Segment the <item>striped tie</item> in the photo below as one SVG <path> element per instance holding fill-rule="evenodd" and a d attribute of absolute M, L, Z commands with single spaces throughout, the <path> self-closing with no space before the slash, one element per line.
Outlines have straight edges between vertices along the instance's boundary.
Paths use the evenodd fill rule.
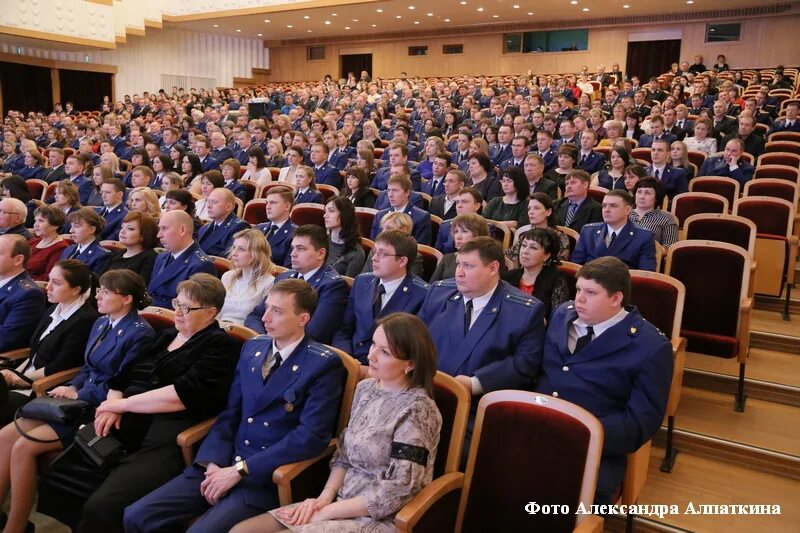
<path fill-rule="evenodd" d="M 569 227 L 574 219 L 576 213 L 578 208 L 578 204 L 570 202 L 567 214 L 565 221 L 565 226 Z"/>

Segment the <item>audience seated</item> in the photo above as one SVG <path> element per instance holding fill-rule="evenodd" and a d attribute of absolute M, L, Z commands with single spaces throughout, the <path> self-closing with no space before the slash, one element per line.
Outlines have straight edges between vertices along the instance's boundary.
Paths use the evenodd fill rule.
<path fill-rule="evenodd" d="M 324 184 L 333 186 L 339 189 L 342 185 L 342 179 L 338 168 L 328 162 L 329 151 L 329 147 L 325 144 L 321 142 L 317 142 L 312 145 L 310 151 L 310 160 L 313 166 L 313 173 L 316 184 Z"/>
<path fill-rule="evenodd" d="M 269 242 L 272 253 L 272 260 L 274 264 L 286 267 L 291 267 L 290 249 L 293 235 L 298 226 L 291 221 L 290 216 L 293 205 L 294 192 L 288 187 L 274 187 L 267 192 L 265 203 L 265 210 L 268 221 L 255 227 L 264 234 Z"/>
<path fill-rule="evenodd" d="M 613 190 L 605 194 L 602 207 L 603 222 L 586 224 L 582 229 L 576 246 L 571 256 L 571 261 L 580 264 L 587 263 L 599 257 L 611 255 L 621 260 L 632 269 L 656 271 L 654 236 L 651 231 L 637 227 L 628 219 L 634 204 L 633 197 L 625 191 Z"/>
<path fill-rule="evenodd" d="M 251 199 L 251 195 L 248 193 L 248 189 L 240 182 L 240 172 L 241 166 L 237 160 L 232 158 L 223 161 L 220 168 L 224 181 L 224 188 L 230 190 L 235 197 L 245 203 Z"/>
<path fill-rule="evenodd" d="M 669 161 L 671 146 L 671 142 L 663 139 L 654 139 L 651 148 L 651 163 L 646 170 L 646 174 L 659 180 L 660 181 L 666 195 L 671 201 L 674 196 L 681 193 L 688 192 L 688 177 L 686 171 L 672 166 Z"/>
<path fill-rule="evenodd" d="M 47 281 L 51 270 L 59 259 L 63 251 L 68 245 L 58 232 L 66 221 L 63 211 L 54 206 L 42 205 L 35 210 L 34 232 L 36 236 L 30 240 L 31 254 L 26 269 L 34 281 Z"/>
<path fill-rule="evenodd" d="M 394 515 L 432 480 L 442 421 L 442 417 L 433 398 L 433 379 L 436 372 L 436 349 L 425 325 L 412 314 L 392 313 L 378 321 L 369 353 L 370 364 L 366 378 L 357 385 L 348 425 L 339 437 L 337 450 L 331 462 L 331 473 L 320 497 L 277 509 L 245 521 L 232 529 L 233 533 L 277 532 L 314 522 L 314 527 L 338 531 L 395 529 Z"/>
<path fill-rule="evenodd" d="M 97 209 L 98 214 L 105 219 L 105 226 L 100 235 L 100 240 L 118 240 L 121 224 L 128 212 L 124 202 L 125 187 L 121 180 L 115 178 L 111 178 L 106 180 L 100 185 L 102 201 L 102 207 Z"/>
<path fill-rule="evenodd" d="M 155 260 L 152 277 L 148 286 L 148 291 L 152 298 L 154 305 L 167 309 L 171 308 L 171 302 L 177 295 L 177 285 L 194 274 L 202 272 L 215 275 L 216 271 L 212 260 L 208 257 L 194 240 L 192 236 L 194 222 L 186 211 L 174 210 L 164 214 L 158 222 L 158 232 L 157 237 L 165 249 Z"/>
<path fill-rule="evenodd" d="M 360 242 L 358 221 L 353 204 L 346 197 L 339 196 L 330 198 L 325 206 L 324 223 L 330 242 L 330 248 L 325 264 L 334 268 L 339 274 L 354 277 L 362 271 L 365 260 L 365 251 Z"/>
<path fill-rule="evenodd" d="M 344 279 L 331 266 L 324 266 L 329 250 L 329 240 L 326 232 L 321 226 L 305 225 L 297 228 L 292 239 L 290 258 L 292 269 L 282 273 L 276 277 L 276 282 L 285 279 L 302 278 L 314 289 L 318 300 L 316 309 L 306 327 L 307 334 L 318 342 L 330 344 L 334 334 L 339 329 L 347 305 L 348 287 Z M 258 332 L 265 332 L 264 324 L 258 320 L 264 313 L 264 304 L 262 303 L 249 314 L 244 325 Z"/>
<path fill-rule="evenodd" d="M 450 221 L 447 225 L 453 245 L 454 251 L 446 253 L 438 263 L 430 279 L 430 283 L 446 279 L 450 279 L 455 277 L 456 269 L 457 253 L 464 244 L 478 237 L 486 237 L 490 235 L 489 231 L 489 227 L 485 219 L 481 216 L 475 213 L 466 212 L 458 215 Z"/>
<path fill-rule="evenodd" d="M 412 236 L 413 222 L 410 216 L 404 213 L 396 211 L 388 214 L 382 218 L 380 224 L 381 232 L 392 230 L 397 230 L 402 232 L 407 235 Z M 421 253 L 417 253 L 415 258 L 409 267 L 409 271 L 414 275 L 420 277 L 424 275 L 424 261 Z M 373 271 L 373 261 L 375 253 L 374 247 L 367 256 L 362 273 L 369 273 Z"/>
<path fill-rule="evenodd" d="M 118 239 L 125 248 L 111 253 L 104 269 L 106 271 L 117 269 L 128 269 L 138 274 L 149 284 L 151 279 L 157 253 L 154 249 L 158 244 L 158 222 L 145 213 L 129 212 L 122 221 Z"/>
<path fill-rule="evenodd" d="M 228 531 L 239 522 L 279 507 L 277 489 L 272 480 L 273 471 L 281 465 L 314 457 L 328 445 L 333 435 L 341 397 L 344 370 L 340 359 L 322 344 L 312 341 L 305 331 L 318 302 L 314 291 L 304 280 L 284 279 L 273 286 L 266 300 L 262 329 L 268 333 L 250 340 L 243 346 L 226 406 L 200 447 L 194 463 L 179 475 L 125 509 L 123 521 L 125 530 L 130 533 L 179 528 L 195 517 L 200 517 L 193 527 L 198 530 Z M 285 387 L 290 378 L 292 384 L 288 394 Z"/>
<path fill-rule="evenodd" d="M 651 231 L 656 241 L 666 249 L 678 240 L 678 223 L 676 218 L 670 213 L 661 210 L 664 194 L 663 188 L 660 182 L 654 178 L 647 177 L 639 180 L 633 188 L 632 195 L 635 201 L 635 207 L 629 215 L 629 220 L 637 227 Z"/>
<path fill-rule="evenodd" d="M 482 213 L 487 220 L 504 225 L 512 231 L 528 223 L 527 214 L 527 199 L 530 193 L 529 184 L 523 170 L 519 167 L 513 166 L 503 171 L 500 182 L 503 196 L 489 200 Z"/>
<path fill-rule="evenodd" d="M 432 197 L 428 210 L 431 215 L 437 216 L 443 220 L 449 220 L 456 216 L 456 206 L 459 193 L 465 186 L 467 179 L 466 175 L 462 172 L 458 170 L 450 170 L 442 180 L 441 194 Z M 435 162 L 439 160 L 438 157 Z"/>
<path fill-rule="evenodd" d="M 469 213 L 480 214 L 483 204 L 483 197 L 480 192 L 471 187 L 464 187 L 458 193 L 456 200 L 456 216 Z M 447 220 L 440 226 L 435 245 L 435 248 L 444 254 L 452 253 L 456 250 L 451 229 L 452 220 Z"/>
<path fill-rule="evenodd" d="M 380 220 L 390 212 L 400 211 L 406 213 L 412 218 L 413 224 L 412 234 L 419 244 L 431 245 L 432 232 L 430 214 L 423 210 L 410 204 L 411 180 L 407 175 L 394 175 L 388 179 L 387 193 L 391 207 L 380 211 L 376 215 L 371 230 L 370 238 L 374 240 L 379 232 Z"/>
<path fill-rule="evenodd" d="M 34 221 L 34 212 L 39 207 L 38 198 L 33 200 L 25 180 L 18 176 L 13 175 L 3 179 L 0 183 L 0 197 L 7 198 L 13 198 L 19 200 L 25 204 L 27 211 L 26 218 L 24 224 L 27 228 L 33 227 Z"/>
<path fill-rule="evenodd" d="M 141 187 L 137 187 L 129 191 L 128 196 L 128 208 L 130 212 L 137 212 L 149 215 L 157 221 L 161 215 L 161 211 L 156 193 L 146 185 Z"/>
<path fill-rule="evenodd" d="M 25 269 L 31 255 L 30 245 L 24 237 L 14 234 L 0 235 L 0 288 L 6 287 L 0 293 L 0 353 L 28 346 L 32 334 L 45 309 L 45 297 L 43 292 L 34 282 Z"/>
<path fill-rule="evenodd" d="M 660 331 L 643 319 L 635 307 L 629 304 L 631 282 L 627 267 L 615 257 L 602 257 L 583 266 L 577 273 L 577 295 L 574 302 L 567 302 L 559 306 L 551 316 L 544 345 L 543 357 L 535 391 L 575 403 L 586 409 L 599 419 L 604 429 L 603 453 L 594 501 L 599 504 L 613 504 L 626 472 L 627 456 L 653 437 L 660 427 L 665 412 L 672 374 L 673 356 L 670 342 Z M 591 341 L 603 336 L 600 342 Z"/>
<path fill-rule="evenodd" d="M 197 241 L 199 247 L 208 255 L 225 256 L 230 249 L 234 235 L 244 229 L 249 228 L 249 224 L 235 215 L 236 202 L 233 192 L 226 188 L 217 188 L 212 191 L 207 200 L 207 212 L 211 221 L 199 229 Z"/>
<path fill-rule="evenodd" d="M 111 253 L 101 246 L 99 237 L 105 226 L 105 221 L 92 207 L 83 207 L 67 216 L 70 226 L 70 237 L 74 244 L 64 249 L 61 255 L 60 259 L 76 259 L 85 263 L 93 272 L 98 273 L 103 271 Z"/>
<path fill-rule="evenodd" d="M 96 320 L 86 343 L 85 363 L 76 377 L 66 384 L 55 388 L 49 394 L 55 398 L 78 399 L 87 402 L 89 408 L 82 417 L 69 423 L 47 423 L 32 419 L 21 418 L 0 429 L 0 499 L 5 500 L 11 491 L 10 510 L 4 531 L 24 531 L 35 499 L 37 475 L 36 458 L 48 452 L 62 450 L 71 444 L 79 426 L 92 420 L 95 408 L 108 398 L 116 399 L 122 396 L 110 390 L 110 381 L 138 359 L 155 332 L 145 320 L 139 317 L 137 310 L 147 307 L 149 300 L 143 280 L 137 275 L 125 270 L 116 270 L 103 275 L 100 279 L 97 297 L 98 310 L 102 317 Z M 39 441 L 33 441 L 20 435 L 17 425 L 30 437 Z"/>
<path fill-rule="evenodd" d="M 588 196 L 590 177 L 585 171 L 578 169 L 573 169 L 566 175 L 564 196 L 554 204 L 554 209 L 557 225 L 567 227 L 578 232 L 587 224 L 602 221 L 602 210 L 600 204 Z"/>
<path fill-rule="evenodd" d="M 324 202 L 324 196 L 317 188 L 314 173 L 311 167 L 300 165 L 295 172 L 293 184 L 295 188 L 294 201 L 295 205 L 306 203 L 321 204 Z"/>
<path fill-rule="evenodd" d="M 3 198 L 0 202 L 0 235 L 11 234 L 20 235 L 29 241 L 33 236 L 29 230 L 25 227 L 25 223 L 28 213 L 27 206 L 22 201 L 15 198 Z"/>
<path fill-rule="evenodd" d="M 345 185 L 341 190 L 340 194 L 344 196 L 356 207 L 374 208 L 376 197 L 370 189 L 370 181 L 366 171 L 360 168 L 351 166 L 345 170 Z"/>
<path fill-rule="evenodd" d="M 257 228 L 247 228 L 235 234 L 228 256 L 233 268 L 222 274 L 221 279 L 226 291 L 224 304 L 220 311 L 219 320 L 243 325 L 247 317 L 254 308 L 264 301 L 274 282 L 273 268 L 270 246 L 263 234 Z"/>
<path fill-rule="evenodd" d="M 744 141 L 738 138 L 732 138 L 725 144 L 723 156 L 710 157 L 706 158 L 699 172 L 699 176 L 718 176 L 729 177 L 737 180 L 743 188 L 745 183 L 753 179 L 755 168 L 746 160 L 741 157 L 744 151 Z"/>

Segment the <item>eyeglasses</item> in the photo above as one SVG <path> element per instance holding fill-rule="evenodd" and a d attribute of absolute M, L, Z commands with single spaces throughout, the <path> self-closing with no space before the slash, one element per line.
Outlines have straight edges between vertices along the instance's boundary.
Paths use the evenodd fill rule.
<path fill-rule="evenodd" d="M 114 294 L 119 294 L 118 292 L 109 290 L 103 287 L 101 287 L 96 290 L 96 295 L 99 296 L 105 297 Z"/>
<path fill-rule="evenodd" d="M 188 304 L 181 304 L 177 298 L 176 298 L 171 301 L 172 306 L 175 311 L 185 315 L 190 313 L 190 312 L 202 309 L 206 309 L 209 307 L 192 307 Z"/>
<path fill-rule="evenodd" d="M 397 254 L 393 254 L 381 251 L 378 251 L 374 253 L 373 257 L 374 257 L 380 260 L 386 257 L 396 257 L 400 256 Z"/>

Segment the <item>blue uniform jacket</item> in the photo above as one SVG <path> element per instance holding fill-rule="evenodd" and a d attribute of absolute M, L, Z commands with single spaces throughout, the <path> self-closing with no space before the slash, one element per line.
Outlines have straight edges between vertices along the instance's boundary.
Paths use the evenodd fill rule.
<path fill-rule="evenodd" d="M 271 248 L 271 259 L 275 264 L 287 267 L 291 267 L 290 251 L 293 234 L 298 226 L 288 219 L 275 233 L 270 236 L 270 229 L 273 223 L 269 222 L 256 225 L 256 228 L 266 236 Z"/>
<path fill-rule="evenodd" d="M 240 199 L 243 203 L 247 203 L 248 199 L 249 192 L 247 188 L 237 179 L 225 184 L 225 187 L 233 193 L 235 197 Z"/>
<path fill-rule="evenodd" d="M 699 172 L 698 176 L 717 176 L 733 178 L 739 182 L 742 187 L 749 181 L 753 179 L 755 168 L 749 163 L 743 159 L 739 160 L 737 169 L 731 171 L 729 166 L 723 157 L 712 157 L 705 160 Z"/>
<path fill-rule="evenodd" d="M 235 234 L 242 230 L 250 227 L 248 223 L 231 213 L 219 226 L 215 228 L 216 223 L 212 221 L 206 224 L 199 229 L 197 242 L 200 247 L 207 255 L 211 255 L 225 257 L 233 242 Z"/>
<path fill-rule="evenodd" d="M 579 167 L 590 174 L 597 172 L 603 169 L 606 163 L 606 159 L 604 155 L 598 152 L 592 151 L 583 162 L 579 163 Z M 579 161 L 583 157 L 582 153 L 579 157 Z"/>
<path fill-rule="evenodd" d="M 492 165 L 496 166 L 500 166 L 500 164 L 509 159 L 513 158 L 511 145 L 509 142 L 503 149 L 500 144 L 495 144 L 490 147 L 489 151 L 489 155 Z"/>
<path fill-rule="evenodd" d="M 69 179 L 78 187 L 80 202 L 84 206 L 89 204 L 89 200 L 94 190 L 94 186 L 92 181 L 81 174 L 79 177 L 73 179 L 68 177 L 65 179 Z M 46 199 L 46 203 L 51 204 L 55 202 L 55 193 Z"/>
<path fill-rule="evenodd" d="M 81 261 L 89 267 L 93 272 L 98 273 L 103 271 L 107 262 L 110 258 L 111 252 L 101 246 L 99 240 L 95 240 L 78 255 L 75 257 L 71 257 L 79 245 L 73 244 L 64 249 L 59 259 L 66 259 L 73 258 Z"/>
<path fill-rule="evenodd" d="M 211 150 L 212 151 L 208 154 L 221 165 L 225 160 L 230 159 L 235 159 L 234 153 L 231 149 L 226 146 L 221 147 L 223 148 Z"/>
<path fill-rule="evenodd" d="M 324 195 L 317 190 L 313 189 L 308 189 L 298 196 L 296 196 L 294 201 L 295 205 L 307 203 L 324 204 Z"/>
<path fill-rule="evenodd" d="M 432 189 L 433 184 L 432 173 L 430 179 L 421 185 L 421 192 L 428 194 L 433 197 L 439 195 L 444 194 L 444 177 L 439 178 L 438 184 L 435 189 L 436 190 Z"/>
<path fill-rule="evenodd" d="M 566 302 L 553 311 L 546 336 L 542 370 L 535 391 L 555 396 L 583 407 L 600 419 L 604 429 L 604 443 L 597 488 L 598 492 L 613 493 L 622 483 L 626 466 L 626 455 L 636 450 L 653 436 L 660 426 L 665 413 L 672 375 L 673 359 L 671 344 L 657 329 L 643 318 L 634 306 L 627 306 L 629 314 L 620 322 L 604 332 L 576 355 L 571 354 L 568 347 L 569 324 L 578 318 L 573 302 Z"/>
<path fill-rule="evenodd" d="M 382 191 L 387 189 L 389 180 L 391 167 L 387 165 L 379 168 L 376 172 L 372 182 L 370 186 Z M 413 191 L 421 191 L 421 174 L 414 168 L 409 167 L 410 169 L 409 175 L 411 179 Z"/>
<path fill-rule="evenodd" d="M 213 262 L 194 241 L 191 246 L 179 256 L 171 261 L 169 265 L 164 266 L 171 252 L 167 251 L 160 253 L 156 258 L 151 279 L 147 289 L 153 300 L 153 305 L 168 309 L 172 308 L 172 301 L 177 295 L 177 285 L 182 281 L 199 272 L 207 273 L 216 276 L 217 272 Z"/>
<path fill-rule="evenodd" d="M 336 331 L 340 326 L 348 301 L 349 287 L 343 278 L 331 266 L 322 266 L 308 282 L 316 292 L 318 297 L 317 307 L 306 327 L 306 334 L 318 342 L 330 344 Z M 265 311 L 265 303 L 261 302 L 248 316 L 245 322 L 246 326 L 260 333 L 266 333 L 261 319 Z M 277 276 L 275 282 L 296 277 L 299 273 L 293 270 L 288 270 Z"/>
<path fill-rule="evenodd" d="M 504 281 L 500 281 L 490 300 L 466 335 L 464 331 L 465 307 L 463 297 L 457 289 L 455 280 L 451 279 L 432 284 L 419 315 L 430 331 L 437 349 L 438 357 L 438 369 L 450 375 L 476 376 L 485 392 L 503 389 L 520 389 L 531 390 L 540 369 L 545 330 L 544 325 L 544 305 L 538 300 L 516 289 Z"/>
<path fill-rule="evenodd" d="M 416 207 L 409 203 L 403 211 L 411 217 L 413 224 L 412 233 L 418 244 L 430 245 L 432 240 L 432 233 L 431 216 L 428 212 Z M 393 210 L 393 207 L 379 211 L 376 215 L 371 228 L 370 239 L 375 240 L 376 236 L 380 233 L 380 221 L 385 215 Z"/>
<path fill-rule="evenodd" d="M 12 350 L 29 346 L 31 341 L 31 336 L 43 316 L 47 306 L 44 291 L 38 287 L 25 270 L 0 287 L 0 352 Z"/>
<path fill-rule="evenodd" d="M 206 172 L 210 170 L 219 170 L 221 164 L 217 160 L 210 156 L 206 156 L 201 162 L 201 167 L 203 172 Z"/>
<path fill-rule="evenodd" d="M 68 384 L 78 389 L 78 398 L 96 406 L 105 400 L 109 389 L 108 384 L 109 379 L 117 375 L 126 367 L 137 359 L 155 333 L 147 321 L 138 316 L 137 310 L 132 310 L 112 329 L 103 334 L 111 320 L 107 315 L 97 319 L 91 329 L 85 352 L 85 363 L 78 375 Z"/>
<path fill-rule="evenodd" d="M 556 151 L 552 149 L 550 149 L 542 156 L 540 152 L 533 150 L 535 151 L 531 152 L 537 154 L 543 157 L 544 163 L 544 172 L 548 172 L 557 166 L 558 162 L 558 155 Z"/>
<path fill-rule="evenodd" d="M 606 223 L 593 223 L 587 224 L 581 229 L 580 237 L 570 258 L 571 261 L 580 264 L 584 264 L 599 257 L 610 256 L 617 257 L 633 269 L 656 271 L 655 247 L 653 233 L 648 230 L 640 228 L 628 221 L 619 231 L 617 236 L 610 248 L 606 247 L 605 241 L 608 229 Z"/>
<path fill-rule="evenodd" d="M 655 136 L 647 134 L 640 135 L 639 141 L 637 147 L 642 148 L 648 148 L 652 147 L 652 143 L 656 138 Z M 677 140 L 676 136 L 670 133 L 664 132 L 657 138 L 661 139 L 666 140 L 670 145 Z"/>
<path fill-rule="evenodd" d="M 412 274 L 408 273 L 390 299 L 381 310 L 379 315 L 375 316 L 373 312 L 373 304 L 380 279 L 372 273 L 364 273 L 355 278 L 353 287 L 350 292 L 349 298 L 343 321 L 333 338 L 333 345 L 358 359 L 362 365 L 368 365 L 367 356 L 376 324 L 376 319 L 394 312 L 404 312 L 412 314 L 416 314 L 420 309 L 430 286 L 422 279 Z"/>
<path fill-rule="evenodd" d="M 380 192 L 373 207 L 378 210 L 388 209 L 390 205 L 387 191 L 384 190 Z M 417 191 L 411 191 L 409 199 L 409 203 L 415 207 L 423 210 L 423 197 Z"/>
<path fill-rule="evenodd" d="M 129 212 L 124 203 L 119 205 L 110 211 L 107 211 L 105 207 L 100 207 L 95 209 L 97 213 L 104 217 L 106 224 L 99 237 L 102 240 L 118 240 L 122 222 Z"/>
<path fill-rule="evenodd" d="M 671 199 L 676 195 L 681 193 L 688 192 L 688 178 L 685 170 L 667 164 L 662 175 L 658 178 L 662 185 L 667 196 Z M 647 167 L 647 175 L 652 177 L 653 173 L 652 165 Z"/>
<path fill-rule="evenodd" d="M 342 178 L 338 168 L 330 164 L 326 160 L 319 168 L 313 167 L 314 176 L 316 184 L 325 184 L 333 186 L 339 189 L 342 185 Z"/>
<path fill-rule="evenodd" d="M 195 461 L 203 465 L 211 463 L 221 466 L 229 466 L 240 460 L 246 461 L 249 474 L 236 486 L 244 491 L 245 501 L 252 506 L 265 509 L 274 504 L 276 489 L 272 481 L 273 471 L 282 465 L 313 457 L 322 452 L 334 436 L 335 426 L 341 403 L 344 369 L 340 358 L 325 346 L 312 341 L 307 336 L 265 385 L 261 376 L 262 365 L 271 348 L 272 340 L 264 334 L 248 341 L 242 349 L 225 410 L 220 414 L 200 448 Z M 203 477 L 201 470 L 191 467 L 184 472 L 190 477 Z"/>
<path fill-rule="evenodd" d="M 456 251 L 454 241 L 451 232 L 451 220 L 446 220 L 441 225 L 436 239 L 435 248 L 444 254 L 451 253 Z"/>

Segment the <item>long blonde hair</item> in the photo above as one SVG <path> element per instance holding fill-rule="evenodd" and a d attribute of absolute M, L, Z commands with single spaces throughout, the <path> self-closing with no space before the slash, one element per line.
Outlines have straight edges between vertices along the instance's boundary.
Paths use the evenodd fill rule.
<path fill-rule="evenodd" d="M 255 289 L 261 277 L 273 274 L 274 266 L 271 259 L 271 248 L 266 238 L 262 232 L 254 228 L 249 228 L 240 231 L 234 235 L 234 240 L 241 238 L 246 240 L 248 244 L 248 251 L 252 254 L 253 258 L 251 262 L 253 273 L 250 283 L 251 287 Z M 241 279 L 243 275 L 242 269 L 234 268 L 232 279 Z M 229 260 L 232 255 L 232 249 L 228 256 Z M 225 288 L 230 291 L 230 286 Z"/>

